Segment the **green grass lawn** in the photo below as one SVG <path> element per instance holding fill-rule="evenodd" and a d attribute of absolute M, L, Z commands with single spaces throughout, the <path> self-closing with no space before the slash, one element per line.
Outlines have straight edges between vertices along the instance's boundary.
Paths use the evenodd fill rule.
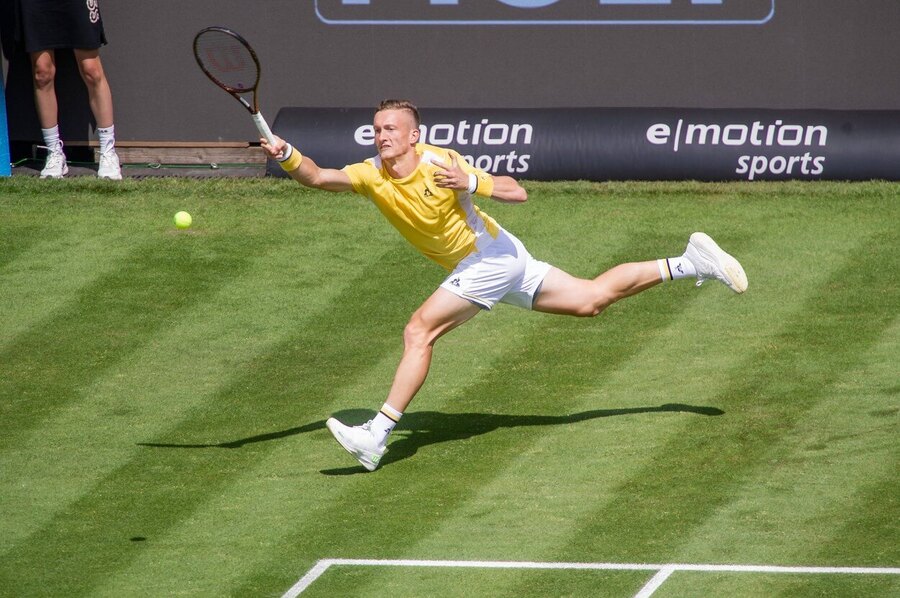
<path fill-rule="evenodd" d="M 323 428 L 328 416 L 361 424 L 382 404 L 400 355 L 406 319 L 443 279 L 443 271 L 416 253 L 364 199 L 315 192 L 283 180 L 41 180 L 17 177 L 0 181 L 0 596 L 280 596 L 323 558 L 900 567 L 900 365 L 900 185 L 888 183 L 615 183 L 525 183 L 531 199 L 518 207 L 480 201 L 485 210 L 522 239 L 534 255 L 579 276 L 592 276 L 620 262 L 678 255 L 693 230 L 704 230 L 742 261 L 750 279 L 749 291 L 740 297 L 718 284 L 669 283 L 615 305 L 596 319 L 565 318 L 499 306 L 439 341 L 429 379 L 394 433 L 381 469 L 367 474 Z M 653 572 L 340 566 L 328 569 L 302 596 L 634 596 Z M 897 596 L 900 575 L 717 573 L 678 571 L 652 595 L 656 598 L 707 596 Z M 181 209 L 194 215 L 191 229 L 176 231 L 171 218 Z"/>

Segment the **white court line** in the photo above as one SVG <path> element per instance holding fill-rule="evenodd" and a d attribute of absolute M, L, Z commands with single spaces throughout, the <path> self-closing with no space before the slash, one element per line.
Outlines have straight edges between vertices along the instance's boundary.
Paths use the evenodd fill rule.
<path fill-rule="evenodd" d="M 675 570 L 672 566 L 667 566 L 660 569 L 636 595 L 634 598 L 649 598 L 668 578 Z"/>
<path fill-rule="evenodd" d="M 723 572 L 745 572 L 787 574 L 865 574 L 900 575 L 900 568 L 882 567 L 815 567 L 748 565 L 677 564 L 579 563 L 555 562 L 423 560 L 342 559 L 322 559 L 317 562 L 301 579 L 284 594 L 281 598 L 296 598 L 332 566 L 425 567 L 505 569 L 605 570 L 639 570 L 656 572 L 634 598 L 648 598 L 676 571 Z"/>

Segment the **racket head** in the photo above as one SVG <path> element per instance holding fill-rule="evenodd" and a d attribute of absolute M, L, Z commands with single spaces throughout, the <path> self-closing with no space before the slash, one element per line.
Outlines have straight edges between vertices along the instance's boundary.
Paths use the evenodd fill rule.
<path fill-rule="evenodd" d="M 219 26 L 211 26 L 203 29 L 196 34 L 193 44 L 194 55 L 199 67 L 215 84 L 233 95 L 253 92 L 253 104 L 251 112 L 258 112 L 256 93 L 260 77 L 260 63 L 255 52 L 248 42 L 239 34 L 227 28 Z"/>

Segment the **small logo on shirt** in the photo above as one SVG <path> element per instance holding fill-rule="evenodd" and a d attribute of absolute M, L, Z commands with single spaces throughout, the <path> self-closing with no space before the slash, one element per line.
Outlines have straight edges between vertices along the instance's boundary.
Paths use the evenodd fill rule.
<path fill-rule="evenodd" d="M 87 0 L 86 4 L 89 14 L 89 18 L 91 23 L 96 23 L 100 20 L 99 7 L 98 0 Z"/>
<path fill-rule="evenodd" d="M 427 186 L 426 186 L 423 194 L 426 198 L 427 197 L 433 196 L 433 194 Z"/>

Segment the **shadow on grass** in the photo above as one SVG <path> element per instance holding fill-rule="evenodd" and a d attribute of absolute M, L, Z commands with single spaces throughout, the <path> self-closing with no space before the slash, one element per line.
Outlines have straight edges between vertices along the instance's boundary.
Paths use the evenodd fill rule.
<path fill-rule="evenodd" d="M 560 416 L 540 415 L 516 415 L 473 413 L 445 413 L 433 411 L 412 412 L 405 415 L 395 429 L 389 451 L 381 465 L 386 465 L 415 455 L 421 447 L 443 442 L 463 440 L 489 433 L 498 429 L 533 426 L 550 426 L 572 424 L 594 419 L 617 416 L 666 412 L 689 413 L 707 416 L 719 416 L 726 412 L 714 407 L 698 406 L 682 404 L 666 404 L 658 406 L 615 409 L 601 409 Z M 220 443 L 192 444 L 160 443 L 138 443 L 139 446 L 158 448 L 201 449 L 216 448 L 237 449 L 249 444 L 273 441 L 325 428 L 325 420 L 319 420 L 305 425 Z M 345 410 L 335 414 L 336 418 L 345 423 L 353 425 L 363 422 L 372 417 L 372 412 L 363 410 Z M 357 467 L 322 470 L 323 475 L 349 475 L 363 472 L 362 468 Z"/>

